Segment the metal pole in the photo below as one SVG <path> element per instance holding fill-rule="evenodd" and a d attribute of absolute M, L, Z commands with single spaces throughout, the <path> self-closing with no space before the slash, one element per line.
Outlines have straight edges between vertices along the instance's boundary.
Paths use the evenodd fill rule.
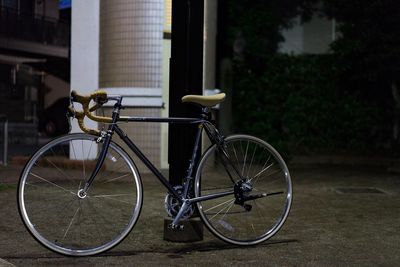
<path fill-rule="evenodd" d="M 4 125 L 3 128 L 3 165 L 6 166 L 7 166 L 8 145 L 8 119 L 6 115 L 4 114 L 0 114 L 0 121 L 2 121 Z"/>
<path fill-rule="evenodd" d="M 203 90 L 203 58 L 204 16 L 204 0 L 172 0 L 172 31 L 171 48 L 170 71 L 169 106 L 169 116 L 174 117 L 199 117 L 201 109 L 189 104 L 182 104 L 181 99 L 184 95 L 191 94 L 197 94 L 201 95 Z M 180 185 L 187 174 L 186 171 L 190 163 L 189 161 L 192 155 L 192 148 L 195 143 L 198 127 L 194 126 L 171 124 L 169 127 L 169 180 L 174 185 Z M 184 225 L 183 231 L 173 231 L 168 227 L 173 221 L 169 218 L 164 219 L 164 239 L 169 241 L 182 242 L 198 241 L 203 239 L 203 226 L 198 218 L 180 222 Z"/>
<path fill-rule="evenodd" d="M 4 124 L 4 141 L 3 162 L 4 166 L 7 166 L 7 162 L 8 146 L 8 120 L 6 117 Z"/>
<path fill-rule="evenodd" d="M 184 95 L 191 94 L 203 95 L 203 58 L 204 16 L 204 0 L 172 0 L 172 33 L 171 48 L 169 102 L 169 116 L 174 117 L 197 117 L 201 114 L 201 109 L 189 104 L 182 104 L 181 99 Z M 169 125 L 169 178 L 171 183 L 175 185 L 179 185 L 185 177 L 197 131 L 197 126 L 179 125 Z"/>

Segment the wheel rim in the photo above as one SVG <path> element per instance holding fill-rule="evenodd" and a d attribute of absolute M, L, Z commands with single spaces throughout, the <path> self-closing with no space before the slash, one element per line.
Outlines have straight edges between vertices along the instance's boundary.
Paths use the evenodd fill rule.
<path fill-rule="evenodd" d="M 200 214 L 206 226 L 218 237 L 230 243 L 241 245 L 252 245 L 266 240 L 275 234 L 282 226 L 290 210 L 292 195 L 290 175 L 285 163 L 278 153 L 267 143 L 257 138 L 244 135 L 236 135 L 226 139 L 226 150 L 237 169 L 228 166 L 229 176 L 221 160 L 220 154 L 214 146 L 207 150 L 199 165 L 196 177 L 195 195 L 199 196 L 231 190 L 234 194 L 208 201 L 198 203 Z M 239 195 L 248 197 L 260 196 L 243 202 L 239 201 Z M 245 189 L 237 189 L 241 186 Z M 240 186 L 234 187 L 235 183 Z"/>
<path fill-rule="evenodd" d="M 19 188 L 19 209 L 24 222 L 31 234 L 41 243 L 52 250 L 62 254 L 82 256 L 91 255 L 102 252 L 116 245 L 130 232 L 138 218 L 142 201 L 142 190 L 139 176 L 135 166 L 128 156 L 120 147 L 111 143 L 104 165 L 97 176 L 92 186 L 86 194 L 82 193 L 81 189 L 93 170 L 100 150 L 95 141 L 95 137 L 83 134 L 64 136 L 51 142 L 37 152 L 28 163 L 21 177 Z"/>

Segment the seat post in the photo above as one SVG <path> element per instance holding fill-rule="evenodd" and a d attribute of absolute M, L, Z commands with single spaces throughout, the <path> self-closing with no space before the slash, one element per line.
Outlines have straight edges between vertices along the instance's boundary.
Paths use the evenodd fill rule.
<path fill-rule="evenodd" d="M 207 107 L 202 107 L 202 115 L 201 113 L 202 118 L 206 119 L 206 120 L 210 121 L 212 117 L 211 110 L 211 108 Z"/>

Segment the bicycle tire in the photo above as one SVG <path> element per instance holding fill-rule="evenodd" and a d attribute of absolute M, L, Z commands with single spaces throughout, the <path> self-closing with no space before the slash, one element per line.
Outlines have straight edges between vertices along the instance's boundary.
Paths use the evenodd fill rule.
<path fill-rule="evenodd" d="M 195 183 L 195 196 L 198 197 L 216 193 L 231 191 L 236 193 L 222 197 L 197 203 L 200 216 L 207 228 L 216 236 L 226 242 L 237 245 L 255 245 L 268 239 L 278 232 L 284 223 L 289 213 L 292 200 L 292 186 L 289 171 L 283 159 L 273 147 L 261 139 L 247 135 L 234 135 L 225 139 L 224 149 L 233 165 L 229 164 L 216 145 L 211 145 L 201 158 L 196 174 Z M 247 197 L 248 201 L 239 201 Z M 244 188 L 248 191 L 244 191 L 237 188 Z"/>
<path fill-rule="evenodd" d="M 71 256 L 83 256 L 94 255 L 110 249 L 120 243 L 131 231 L 138 219 L 142 205 L 143 195 L 142 184 L 139 173 L 134 163 L 127 153 L 117 144 L 111 142 L 103 165 L 85 197 L 79 197 L 78 192 L 83 186 L 91 174 L 100 153 L 102 143 L 97 143 L 97 136 L 79 133 L 66 135 L 49 142 L 37 151 L 26 164 L 21 174 L 18 187 L 18 202 L 19 212 L 26 228 L 37 241 L 48 249 L 61 254 Z"/>

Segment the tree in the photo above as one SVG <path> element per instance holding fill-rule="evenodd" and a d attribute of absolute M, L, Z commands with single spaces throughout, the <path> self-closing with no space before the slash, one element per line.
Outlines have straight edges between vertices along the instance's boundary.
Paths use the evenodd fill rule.
<path fill-rule="evenodd" d="M 400 94 L 398 88 L 400 69 L 400 2 L 397 0 L 372 0 L 368 1 L 358 0 L 323 0 L 324 6 L 324 13 L 331 17 L 335 18 L 338 22 L 340 34 L 338 39 L 332 45 L 332 49 L 337 59 L 337 66 L 342 67 L 342 84 L 349 90 L 356 90 L 363 93 L 363 95 L 370 99 L 374 99 L 384 105 L 391 107 L 391 115 L 394 121 L 393 128 L 393 140 L 399 142 L 400 100 Z"/>
<path fill-rule="evenodd" d="M 284 40 L 282 34 L 282 29 L 291 28 L 294 18 L 300 15 L 305 20 L 309 19 L 315 10 L 314 7 L 315 0 L 230 0 L 228 6 L 228 25 L 229 29 L 228 36 L 227 50 L 234 50 L 236 62 L 246 70 L 253 72 L 262 72 L 265 68 L 265 63 L 270 56 L 276 53 L 280 43 Z"/>
<path fill-rule="evenodd" d="M 237 127 L 248 127 L 249 131 L 258 130 L 257 134 L 267 134 L 266 139 L 271 140 L 274 132 L 278 142 L 286 142 L 291 136 L 310 141 L 302 143 L 312 149 L 325 147 L 328 139 L 333 148 L 344 147 L 337 144 L 350 144 L 345 149 L 355 148 L 381 151 L 386 146 L 392 132 L 393 141 L 400 143 L 400 94 L 398 89 L 400 64 L 400 15 L 400 2 L 393 0 L 350 1 L 346 0 L 230 0 L 229 5 L 229 37 L 223 52 L 233 50 L 233 76 L 234 114 Z M 282 29 L 291 28 L 293 19 L 300 15 L 304 22 L 317 12 L 321 15 L 336 19 L 338 27 L 338 39 L 331 45 L 332 53 L 325 60 L 319 56 L 311 56 L 276 55 L 280 42 L 283 41 Z M 326 126 L 325 121 L 335 119 L 336 125 Z M 285 139 L 278 139 L 286 133 Z M 321 140 L 317 138 L 322 136 L 327 138 Z M 288 106 L 297 108 L 291 110 Z M 242 101 L 245 96 L 247 101 Z M 303 133 L 298 129 L 304 129 Z"/>

